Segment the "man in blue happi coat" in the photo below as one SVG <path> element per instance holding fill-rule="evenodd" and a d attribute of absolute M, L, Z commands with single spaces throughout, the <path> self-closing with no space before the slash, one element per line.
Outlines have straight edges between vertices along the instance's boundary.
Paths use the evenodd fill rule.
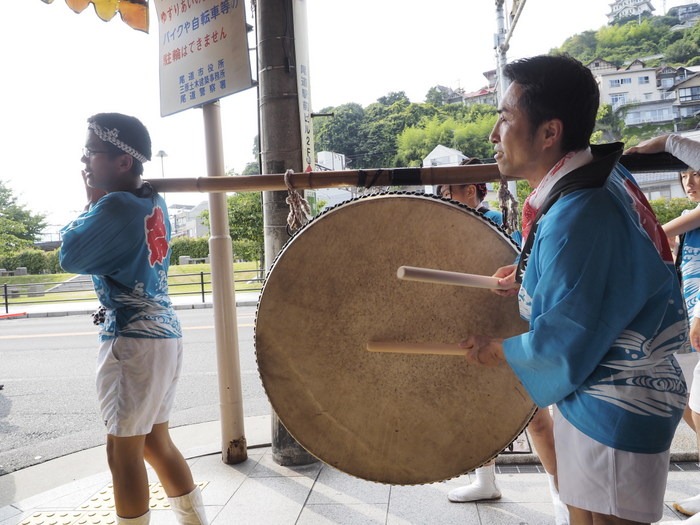
<path fill-rule="evenodd" d="M 495 274 L 504 283 L 520 281 L 520 289 L 497 293 L 518 295 L 521 316 L 529 322 L 529 332 L 503 340 L 472 333 L 462 342 L 472 363 L 495 366 L 508 363 L 540 408 L 554 404 L 554 429 L 560 499 L 569 507 L 571 523 L 650 523 L 661 519 L 669 461 L 669 448 L 686 401 L 686 387 L 673 353 L 687 349 L 687 316 L 667 240 L 638 185 L 618 163 L 623 144 L 589 145 L 599 103 L 598 87 L 590 70 L 568 56 L 540 56 L 509 63 L 504 72 L 512 82 L 501 101 L 498 120 L 489 138 L 495 144 L 495 158 L 503 175 L 526 178 L 534 190 L 523 206 L 523 251 L 517 264 L 499 269 Z"/>

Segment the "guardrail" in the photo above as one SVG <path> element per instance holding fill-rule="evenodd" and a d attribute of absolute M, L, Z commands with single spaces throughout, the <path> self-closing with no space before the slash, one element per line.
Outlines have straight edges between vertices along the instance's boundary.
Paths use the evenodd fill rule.
<path fill-rule="evenodd" d="M 90 276 L 80 276 L 72 280 L 60 283 L 36 283 L 6 284 L 0 285 L 1 300 L 7 315 L 11 306 L 17 306 L 88 301 L 97 301 Z M 168 281 L 169 293 L 171 297 L 176 296 L 195 295 L 199 296 L 204 304 L 207 294 L 212 292 L 211 272 L 201 272 L 195 273 L 170 275 Z M 251 271 L 234 271 L 234 284 L 236 292 L 249 291 L 261 291 L 263 278 L 257 277 L 250 278 Z M 237 275 L 247 274 L 246 278 L 236 279 Z"/>

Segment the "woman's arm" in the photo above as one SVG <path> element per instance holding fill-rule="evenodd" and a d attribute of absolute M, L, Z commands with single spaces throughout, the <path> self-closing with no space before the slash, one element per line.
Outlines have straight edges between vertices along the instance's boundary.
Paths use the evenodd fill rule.
<path fill-rule="evenodd" d="M 668 222 L 661 227 L 669 238 L 677 236 L 700 227 L 700 208 L 696 208 Z"/>

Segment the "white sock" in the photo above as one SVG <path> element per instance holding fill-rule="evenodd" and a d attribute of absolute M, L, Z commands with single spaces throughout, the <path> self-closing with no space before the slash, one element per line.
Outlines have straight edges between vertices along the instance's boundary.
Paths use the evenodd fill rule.
<path fill-rule="evenodd" d="M 485 500 L 497 499 L 501 497 L 501 493 L 496 484 L 495 479 L 495 464 L 491 464 L 476 469 L 475 474 L 475 481 L 466 486 L 451 490 L 448 494 L 448 499 L 453 502 L 467 502 Z"/>
<path fill-rule="evenodd" d="M 169 498 L 170 503 L 180 525 L 208 525 L 204 505 L 199 487 L 197 487 L 190 493 L 179 497 Z"/>
<path fill-rule="evenodd" d="M 568 508 L 561 500 L 554 481 L 554 476 L 547 474 L 549 488 L 553 503 L 555 516 L 555 521 L 556 525 L 569 525 L 569 513 Z"/>
<path fill-rule="evenodd" d="M 684 514 L 689 516 L 693 516 L 700 513 L 700 494 L 693 497 L 685 499 L 681 501 L 674 503 L 673 506 L 676 510 Z"/>
<path fill-rule="evenodd" d="M 150 510 L 141 516 L 134 518 L 124 518 L 117 515 L 116 520 L 117 525 L 148 525 L 150 522 Z"/>
<path fill-rule="evenodd" d="M 685 520 L 677 521 L 665 521 L 659 523 L 665 525 L 700 525 L 700 513 L 698 513 Z"/>

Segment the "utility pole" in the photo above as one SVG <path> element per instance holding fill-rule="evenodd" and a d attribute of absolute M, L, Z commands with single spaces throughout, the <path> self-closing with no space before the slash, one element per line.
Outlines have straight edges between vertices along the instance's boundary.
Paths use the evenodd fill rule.
<path fill-rule="evenodd" d="M 497 31 L 494 37 L 495 42 L 494 46 L 496 50 L 497 60 L 497 77 L 498 81 L 497 88 L 497 97 L 499 104 L 509 84 L 504 76 L 503 71 L 507 63 L 507 52 L 509 48 L 509 42 L 527 0 L 513 0 L 513 9 L 511 16 L 510 24 L 506 24 L 504 5 L 506 0 L 495 0 L 496 6 L 496 13 Z"/>
<path fill-rule="evenodd" d="M 285 173 L 289 168 L 297 172 L 302 171 L 302 146 L 299 111 L 293 15 L 293 0 L 257 0 L 256 4 L 260 130 L 259 137 L 262 174 Z M 263 196 L 263 214 L 265 245 L 265 263 L 267 272 L 289 237 L 286 228 L 289 208 L 286 202 L 287 191 L 264 191 Z M 295 441 L 272 410 L 272 449 L 274 462 L 284 466 L 309 464 L 318 461 Z"/>
<path fill-rule="evenodd" d="M 513 12 L 511 15 L 511 22 L 508 28 L 505 19 L 504 5 L 505 0 L 495 0 L 497 29 L 494 39 L 494 45 L 496 50 L 497 70 L 497 99 L 499 107 L 509 83 L 504 74 L 504 69 L 507 63 L 507 52 L 509 48 L 509 42 L 526 1 L 527 0 L 513 0 Z M 517 187 L 515 181 L 508 181 L 508 188 L 511 194 L 517 199 Z"/>
<path fill-rule="evenodd" d="M 503 71 L 507 62 L 506 53 L 508 49 L 508 45 L 506 42 L 506 29 L 504 7 L 505 0 L 496 0 L 496 33 L 494 36 L 494 46 L 496 51 L 497 73 L 497 87 L 496 85 L 497 99 L 499 105 L 508 86 Z"/>

